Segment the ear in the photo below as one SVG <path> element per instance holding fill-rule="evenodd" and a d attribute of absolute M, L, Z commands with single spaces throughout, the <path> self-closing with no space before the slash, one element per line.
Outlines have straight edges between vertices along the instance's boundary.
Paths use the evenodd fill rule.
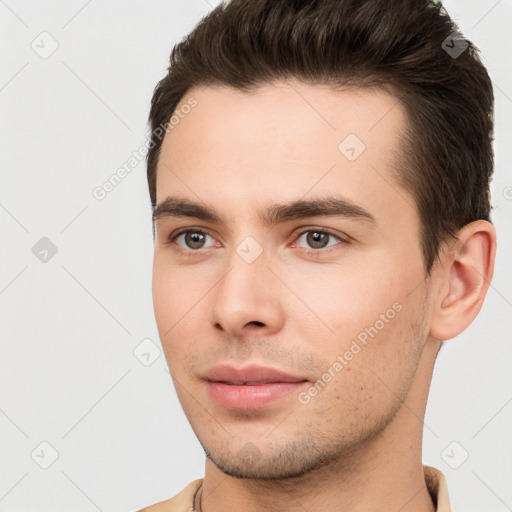
<path fill-rule="evenodd" d="M 464 226 L 458 233 L 457 239 L 448 243 L 443 249 L 436 271 L 436 297 L 433 303 L 432 318 L 430 335 L 434 338 L 441 341 L 453 338 L 465 330 L 475 318 L 480 310 L 489 287 L 493 274 L 496 249 L 496 235 L 495 228 L 490 222 L 479 220 Z"/>

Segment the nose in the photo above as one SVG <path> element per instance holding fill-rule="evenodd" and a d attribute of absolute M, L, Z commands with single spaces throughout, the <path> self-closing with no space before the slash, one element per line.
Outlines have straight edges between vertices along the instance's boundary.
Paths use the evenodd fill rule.
<path fill-rule="evenodd" d="M 269 267 L 270 262 L 265 251 L 255 260 L 251 262 L 246 261 L 239 253 L 234 251 L 228 262 L 227 272 L 216 287 L 212 296 L 213 303 L 210 320 L 214 327 L 234 337 L 241 337 L 245 334 L 273 334 L 281 329 L 284 321 L 284 314 L 280 298 L 280 292 L 281 284 Z"/>

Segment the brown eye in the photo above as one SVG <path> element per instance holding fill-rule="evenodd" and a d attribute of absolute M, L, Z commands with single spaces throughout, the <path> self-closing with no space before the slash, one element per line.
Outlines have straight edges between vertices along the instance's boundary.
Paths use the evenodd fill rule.
<path fill-rule="evenodd" d="M 326 231 L 316 230 L 308 230 L 310 231 L 305 231 L 298 237 L 297 242 L 301 245 L 299 242 L 305 239 L 306 246 L 302 245 L 302 247 L 306 248 L 315 249 L 322 249 L 334 245 L 338 242 L 343 241 L 338 237 L 331 233 Z M 304 241 L 301 243 L 304 244 Z"/>
<path fill-rule="evenodd" d="M 205 240 L 205 234 L 196 232 L 187 232 L 189 233 L 185 233 L 185 238 L 184 236 L 185 243 L 189 248 L 196 249 L 202 248 L 204 244 Z"/>
<path fill-rule="evenodd" d="M 171 236 L 168 243 L 175 244 L 183 250 L 197 250 L 202 249 L 208 247 L 207 242 L 208 237 L 212 239 L 212 237 L 208 234 L 198 230 L 184 230 L 176 234 Z"/>
<path fill-rule="evenodd" d="M 328 233 L 316 232 L 312 231 L 307 234 L 306 240 L 308 244 L 313 248 L 321 248 L 325 247 L 328 243 L 330 235 Z"/>

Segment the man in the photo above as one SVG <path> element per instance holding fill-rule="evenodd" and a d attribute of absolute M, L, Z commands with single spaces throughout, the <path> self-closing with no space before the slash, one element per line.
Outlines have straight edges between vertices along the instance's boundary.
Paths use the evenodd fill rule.
<path fill-rule="evenodd" d="M 478 314 L 492 277 L 497 239 L 489 215 L 489 182 L 493 169 L 493 96 L 491 82 L 471 43 L 461 38 L 442 5 L 424 0 L 233 0 L 214 9 L 172 53 L 169 73 L 155 89 L 150 116 L 152 133 L 148 158 L 148 179 L 154 214 L 155 246 L 153 284 L 155 315 L 163 347 L 182 407 L 207 456 L 204 479 L 190 483 L 176 498 L 148 507 L 145 511 L 358 511 L 445 512 L 451 510 L 445 480 L 438 470 L 421 464 L 423 421 L 433 367 L 441 344 L 462 332 Z"/>

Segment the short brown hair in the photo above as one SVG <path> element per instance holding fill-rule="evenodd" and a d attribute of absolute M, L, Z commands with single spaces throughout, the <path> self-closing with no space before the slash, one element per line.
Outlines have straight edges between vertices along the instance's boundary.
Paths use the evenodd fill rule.
<path fill-rule="evenodd" d="M 402 100 L 408 120 L 396 165 L 397 180 L 415 199 L 421 223 L 420 237 L 426 272 L 430 272 L 442 241 L 455 235 L 460 228 L 475 220 L 490 220 L 490 201 L 489 186 L 494 167 L 493 142 L 494 118 L 494 98 L 491 80 L 472 43 L 461 38 L 456 26 L 440 3 L 426 0 L 253 0 L 232 0 L 212 10 L 172 51 L 167 75 L 156 86 L 152 100 L 149 121 L 151 131 L 147 159 L 147 175 L 152 206 L 156 206 L 156 170 L 163 137 L 154 135 L 160 126 L 167 126 L 179 102 L 189 90 L 196 86 L 225 85 L 247 92 L 275 81 L 295 78 L 309 84 L 327 84 L 334 88 L 346 86 L 383 88 Z"/>

